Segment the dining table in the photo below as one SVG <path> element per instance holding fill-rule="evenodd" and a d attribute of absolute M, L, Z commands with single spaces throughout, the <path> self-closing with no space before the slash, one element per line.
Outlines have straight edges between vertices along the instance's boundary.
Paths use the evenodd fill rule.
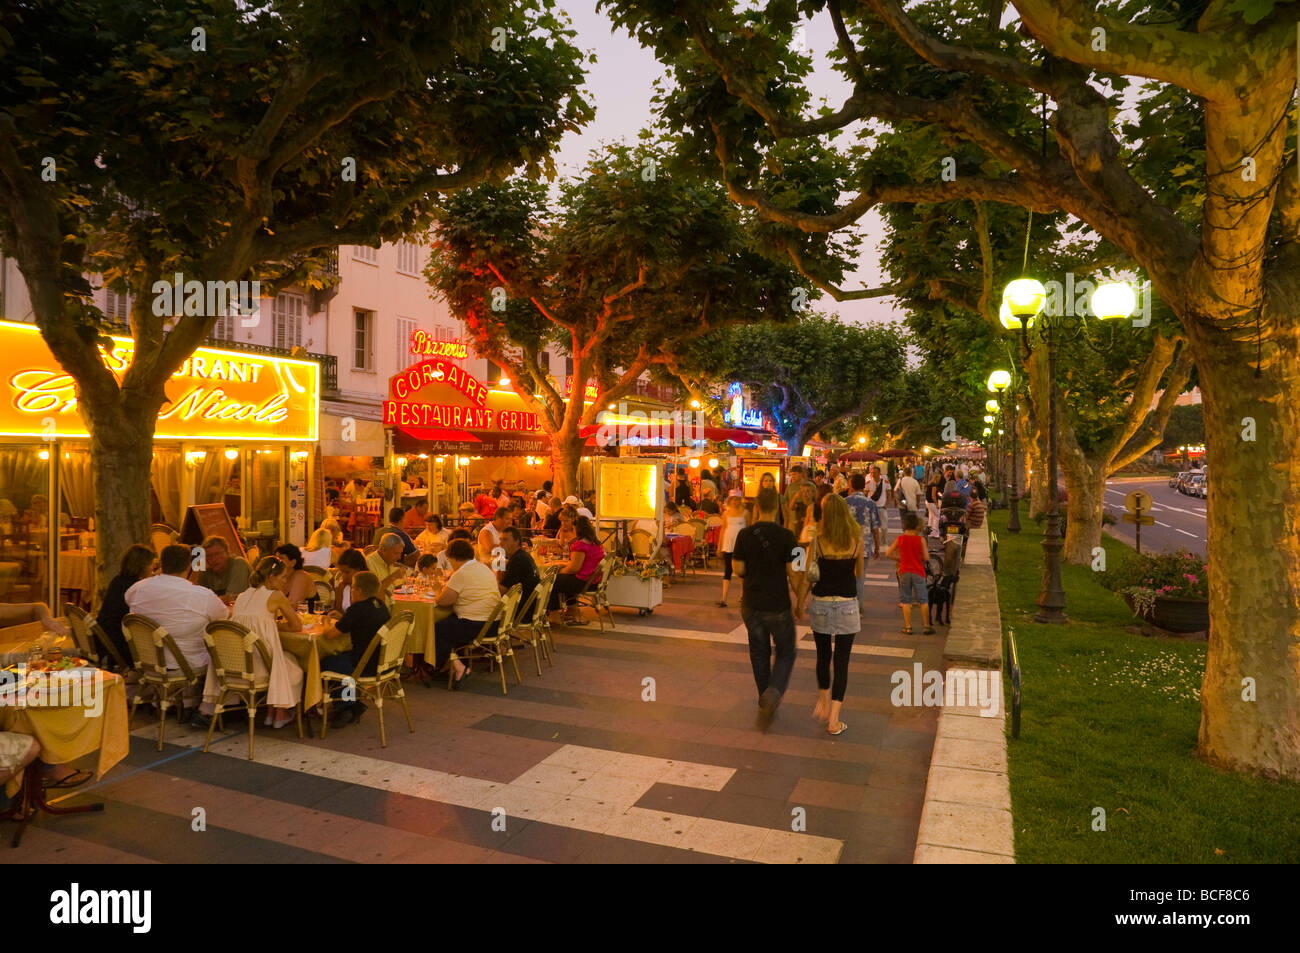
<path fill-rule="evenodd" d="M 694 551 L 694 541 L 693 536 L 684 534 L 666 533 L 664 537 L 664 547 L 669 550 L 675 570 L 682 571 L 685 557 Z"/>
<path fill-rule="evenodd" d="M 323 688 L 321 659 L 348 651 L 351 645 L 350 637 L 325 637 L 332 621 L 323 615 L 301 614 L 302 630 L 297 632 L 280 630 L 281 648 L 298 660 L 304 674 L 302 705 L 304 712 L 309 711 L 323 700 Z"/>
<path fill-rule="evenodd" d="M 59 590 L 76 590 L 82 593 L 89 593 L 94 590 L 95 578 L 95 560 L 96 550 L 91 548 L 65 550 L 59 553 Z"/>
<path fill-rule="evenodd" d="M 34 644 L 43 640 L 42 648 L 57 648 L 65 654 L 76 654 L 77 650 L 74 642 L 70 635 L 62 636 L 47 631 L 41 621 L 32 621 L 0 629 L 0 668 L 25 662 Z"/>
<path fill-rule="evenodd" d="M 129 753 L 130 739 L 124 678 L 84 663 L 66 671 L 38 669 L 28 661 L 5 668 L 0 686 L 0 730 L 34 737 L 40 746 L 39 756 L 22 773 L 6 782 L 5 792 L 11 799 L 22 793 L 2 816 L 21 821 L 11 843 L 17 848 L 28 823 L 40 812 L 54 815 L 103 811 L 103 803 L 58 807 L 47 800 L 43 765 L 70 763 L 97 753 L 93 776 L 98 780 Z M 42 666 L 52 664 L 59 654 L 51 651 L 38 660 Z"/>
<path fill-rule="evenodd" d="M 405 654 L 422 654 L 428 660 L 435 658 L 435 629 L 436 623 L 450 616 L 453 611 L 451 607 L 436 606 L 440 586 L 423 590 L 397 590 L 393 596 L 393 615 L 405 611 L 412 612 L 413 622 L 406 639 Z"/>

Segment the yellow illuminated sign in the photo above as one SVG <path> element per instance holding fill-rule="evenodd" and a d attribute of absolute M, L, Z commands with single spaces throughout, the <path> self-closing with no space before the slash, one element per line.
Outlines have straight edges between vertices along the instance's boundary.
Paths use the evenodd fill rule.
<path fill-rule="evenodd" d="M 163 440 L 215 439 L 224 440 L 316 441 L 319 411 L 320 366 L 313 361 L 202 347 L 188 358 L 165 385 L 167 400 L 159 414 L 155 438 Z M 77 408 L 74 380 L 57 363 L 36 326 L 0 321 L 0 353 L 4 354 L 0 406 L 0 435 L 57 438 L 81 438 L 89 435 Z M 135 343 L 129 338 L 114 336 L 112 350 L 100 349 L 101 358 L 119 382 L 132 361 Z"/>
<path fill-rule="evenodd" d="M 596 471 L 597 511 L 601 519 L 658 519 L 663 495 L 662 469 L 660 461 L 618 460 L 600 460 Z"/>

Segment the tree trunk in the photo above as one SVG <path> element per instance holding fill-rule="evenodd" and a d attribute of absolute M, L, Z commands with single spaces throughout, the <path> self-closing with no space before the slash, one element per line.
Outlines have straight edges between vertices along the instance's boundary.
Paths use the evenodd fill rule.
<path fill-rule="evenodd" d="M 586 442 L 576 434 L 568 435 L 561 433 L 551 434 L 552 446 L 552 467 L 553 493 L 561 500 L 571 494 L 580 496 L 579 489 L 579 469 Z"/>
<path fill-rule="evenodd" d="M 134 543 L 149 545 L 152 445 L 157 409 L 142 422 L 132 421 L 126 414 L 112 413 L 113 422 L 87 420 L 90 436 L 95 512 L 97 606 L 113 576 L 117 575 L 121 558 L 127 548 Z M 95 413 L 100 418 L 110 415 Z"/>
<path fill-rule="evenodd" d="M 1098 466 L 1077 450 L 1062 453 L 1060 461 L 1068 498 L 1068 515 L 1063 556 L 1066 562 L 1083 565 L 1089 564 L 1093 558 L 1093 548 L 1101 544 L 1103 506 L 1106 476 L 1104 468 Z"/>
<path fill-rule="evenodd" d="M 1300 781 L 1300 559 L 1300 364 L 1297 360 L 1297 331 L 1274 332 L 1275 349 L 1259 378 L 1255 376 L 1253 341 L 1240 345 L 1216 331 L 1207 331 L 1188 321 L 1203 396 L 1208 465 L 1215 481 L 1207 502 L 1208 570 L 1210 629 L 1207 664 L 1202 686 L 1199 750 L 1207 760 L 1227 768 Z"/>
<path fill-rule="evenodd" d="M 1024 432 L 1020 447 L 1023 454 L 1024 479 L 1021 484 L 1022 492 L 1027 492 L 1029 496 L 1028 514 L 1031 519 L 1046 513 L 1049 495 L 1047 475 L 1047 440 L 1045 432 L 1034 426 L 1026 414 Z"/>

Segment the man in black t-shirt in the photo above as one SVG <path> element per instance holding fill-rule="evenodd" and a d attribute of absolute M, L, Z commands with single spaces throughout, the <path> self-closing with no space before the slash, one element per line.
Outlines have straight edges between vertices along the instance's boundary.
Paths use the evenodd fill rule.
<path fill-rule="evenodd" d="M 540 581 L 537 565 L 528 552 L 522 548 L 522 541 L 520 531 L 515 526 L 508 526 L 501 530 L 501 543 L 507 559 L 505 569 L 500 578 L 500 586 L 503 593 L 507 591 L 516 583 L 521 585 L 522 593 L 519 605 L 524 606 Z"/>
<path fill-rule="evenodd" d="M 759 697 L 759 726 L 766 729 L 775 713 L 789 682 L 796 656 L 796 631 L 789 590 L 798 586 L 798 576 L 791 564 L 796 555 L 797 541 L 792 532 L 776 523 L 781 501 L 775 490 L 765 489 L 759 492 L 756 502 L 756 522 L 740 531 L 735 542 L 732 561 L 734 573 L 743 580 L 741 614 L 748 632 L 751 662 Z M 775 646 L 775 664 L 771 660 Z"/>
<path fill-rule="evenodd" d="M 335 638 L 341 635 L 350 636 L 351 648 L 350 653 L 333 655 L 321 660 L 321 669 L 351 676 L 377 632 L 390 620 L 390 613 L 385 603 L 379 597 L 379 579 L 373 572 L 361 572 L 354 577 L 352 582 L 353 596 L 350 606 L 338 620 L 324 633 L 323 638 Z M 349 702 L 335 699 L 331 704 L 330 727 L 342 727 L 359 719 L 365 708 L 359 700 Z M 382 647 L 377 646 L 361 675 L 374 676 L 377 670 Z M 337 689 L 335 694 L 340 695 L 343 689 Z"/>

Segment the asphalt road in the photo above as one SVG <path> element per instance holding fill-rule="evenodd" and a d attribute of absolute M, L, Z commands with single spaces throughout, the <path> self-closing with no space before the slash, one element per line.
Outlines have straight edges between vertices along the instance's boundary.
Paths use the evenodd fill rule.
<path fill-rule="evenodd" d="M 1145 489 L 1154 500 L 1151 514 L 1156 520 L 1155 524 L 1142 527 L 1142 551 L 1170 551 L 1182 548 L 1204 557 L 1206 545 L 1206 500 L 1183 495 L 1168 486 L 1168 478 L 1108 481 L 1104 504 L 1105 510 L 1119 520 L 1124 512 L 1124 497 L 1134 489 Z M 1112 535 L 1133 545 L 1135 526 L 1121 522 L 1105 528 Z"/>

